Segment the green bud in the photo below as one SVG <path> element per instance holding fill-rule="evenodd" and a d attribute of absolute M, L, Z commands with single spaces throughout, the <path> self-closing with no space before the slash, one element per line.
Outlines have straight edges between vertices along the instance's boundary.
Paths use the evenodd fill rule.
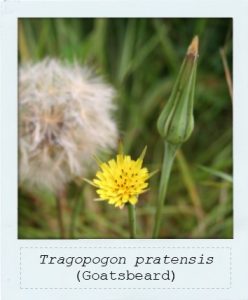
<path fill-rule="evenodd" d="M 196 35 L 188 48 L 188 49 L 180 70 L 176 81 L 169 99 L 162 111 L 158 119 L 157 126 L 159 132 L 162 137 L 169 143 L 177 145 L 183 143 L 188 140 L 193 130 L 194 126 L 193 108 L 194 100 L 197 64 L 198 54 L 198 38 Z"/>

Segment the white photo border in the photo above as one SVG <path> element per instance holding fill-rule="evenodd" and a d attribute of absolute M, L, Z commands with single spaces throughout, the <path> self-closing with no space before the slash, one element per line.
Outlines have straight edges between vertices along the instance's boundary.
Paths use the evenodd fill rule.
<path fill-rule="evenodd" d="M 233 1 L 229 0 L 206 0 L 202 1 L 192 0 L 154 0 L 150 1 L 136 0 L 93 0 L 85 1 L 8 1 L 0 3 L 1 15 L 0 25 L 1 41 L 1 71 L 0 75 L 1 107 L 1 215 L 2 251 L 1 255 L 2 269 L 2 290 L 3 300 L 9 299 L 16 300 L 40 298 L 53 299 L 70 298 L 71 300 L 84 298 L 89 299 L 125 299 L 129 297 L 133 299 L 150 299 L 154 297 L 173 300 L 184 299 L 197 300 L 202 299 L 227 300 L 248 300 L 247 282 L 248 270 L 245 266 L 248 249 L 248 203 L 247 164 L 248 143 L 247 139 L 248 125 L 247 113 L 248 109 L 248 62 L 247 58 L 248 48 L 248 15 L 248 2 L 240 0 Z M 234 213 L 234 239 L 203 239 L 125 240 L 111 240 L 107 239 L 95 240 L 18 240 L 18 220 L 17 216 L 18 204 L 18 159 L 17 155 L 18 143 L 18 128 L 17 124 L 18 116 L 18 65 L 17 50 L 18 18 L 27 18 L 30 17 L 71 17 L 75 18 L 92 17 L 121 17 L 201 18 L 233 18 L 233 76 L 234 80 L 233 123 L 233 137 Z M 143 289 L 138 290 L 126 289 L 121 291 L 117 289 L 71 290 L 20 290 L 20 249 L 26 247 L 75 247 L 81 247 L 207 247 L 230 247 L 232 254 L 232 259 L 230 267 L 231 277 L 231 285 L 229 289 L 194 289 L 170 289 Z"/>

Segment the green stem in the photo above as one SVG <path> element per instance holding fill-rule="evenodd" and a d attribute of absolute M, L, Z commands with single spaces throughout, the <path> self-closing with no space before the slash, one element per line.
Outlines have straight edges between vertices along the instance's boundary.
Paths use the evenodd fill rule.
<path fill-rule="evenodd" d="M 82 206 L 84 199 L 83 190 L 80 195 L 77 198 L 75 202 L 75 206 L 74 206 L 71 218 L 70 227 L 70 238 L 75 238 L 75 230 L 77 223 L 79 214 L 82 207 Z"/>
<path fill-rule="evenodd" d="M 129 223 L 130 233 L 130 238 L 135 238 L 136 236 L 136 226 L 137 228 L 136 220 L 135 205 L 133 205 L 129 203 L 128 206 Z"/>
<path fill-rule="evenodd" d="M 157 238 L 158 237 L 161 224 L 162 212 L 165 200 L 167 189 L 172 167 L 176 152 L 180 145 L 175 145 L 165 142 L 164 155 L 162 168 L 161 173 L 161 177 L 160 181 L 159 192 L 156 210 L 154 227 L 153 230 L 153 238 Z"/>
<path fill-rule="evenodd" d="M 59 193 L 56 197 L 57 216 L 58 220 L 58 224 L 59 228 L 60 236 L 61 239 L 65 239 L 66 237 L 65 222 L 64 218 L 65 213 L 63 197 L 62 198 L 60 194 Z"/>

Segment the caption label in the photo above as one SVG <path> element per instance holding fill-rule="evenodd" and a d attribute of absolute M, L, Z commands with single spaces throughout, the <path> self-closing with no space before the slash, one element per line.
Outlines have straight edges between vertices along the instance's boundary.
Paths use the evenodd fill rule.
<path fill-rule="evenodd" d="M 231 249 L 227 247 L 215 247 L 211 248 L 191 247 L 93 247 L 48 247 L 34 248 L 22 247 L 20 250 L 20 289 L 45 289 L 49 288 L 53 289 L 76 288 L 74 289 L 99 288 L 175 288 L 212 289 L 226 289 L 231 288 Z"/>

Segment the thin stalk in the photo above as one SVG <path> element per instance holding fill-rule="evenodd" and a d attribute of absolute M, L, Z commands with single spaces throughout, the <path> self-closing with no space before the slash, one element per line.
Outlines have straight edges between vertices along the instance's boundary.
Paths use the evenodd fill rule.
<path fill-rule="evenodd" d="M 129 223 L 130 235 L 130 237 L 131 239 L 136 238 L 137 225 L 136 221 L 136 217 L 135 206 L 129 203 L 128 206 Z"/>
<path fill-rule="evenodd" d="M 223 65 L 225 75 L 228 88 L 228 89 L 230 96 L 232 102 L 233 96 L 233 90 L 232 86 L 233 86 L 232 82 L 232 78 L 230 70 L 228 64 L 226 56 L 225 50 L 223 47 L 221 50 L 220 48 L 220 53 Z"/>
<path fill-rule="evenodd" d="M 159 190 L 155 216 L 155 221 L 153 231 L 153 238 L 157 238 L 159 234 L 161 223 L 162 213 L 166 195 L 167 189 L 172 167 L 176 152 L 180 145 L 175 145 L 165 142 L 164 155 L 162 168 L 161 172 L 161 176 Z"/>
<path fill-rule="evenodd" d="M 59 191 L 56 196 L 57 215 L 58 219 L 58 224 L 60 233 L 60 237 L 63 239 L 67 238 L 66 237 L 65 219 L 66 207 L 67 205 L 65 196 L 64 191 Z"/>
<path fill-rule="evenodd" d="M 75 203 L 72 214 L 71 218 L 70 227 L 70 238 L 74 238 L 75 236 L 75 230 L 77 223 L 79 214 L 82 207 L 83 201 L 84 203 L 84 199 L 83 190 L 77 199 L 75 199 Z"/>
<path fill-rule="evenodd" d="M 63 211 L 61 203 L 61 200 L 57 195 L 56 199 L 57 213 L 58 223 L 60 234 L 60 238 L 65 238 L 65 228 L 63 215 Z"/>

